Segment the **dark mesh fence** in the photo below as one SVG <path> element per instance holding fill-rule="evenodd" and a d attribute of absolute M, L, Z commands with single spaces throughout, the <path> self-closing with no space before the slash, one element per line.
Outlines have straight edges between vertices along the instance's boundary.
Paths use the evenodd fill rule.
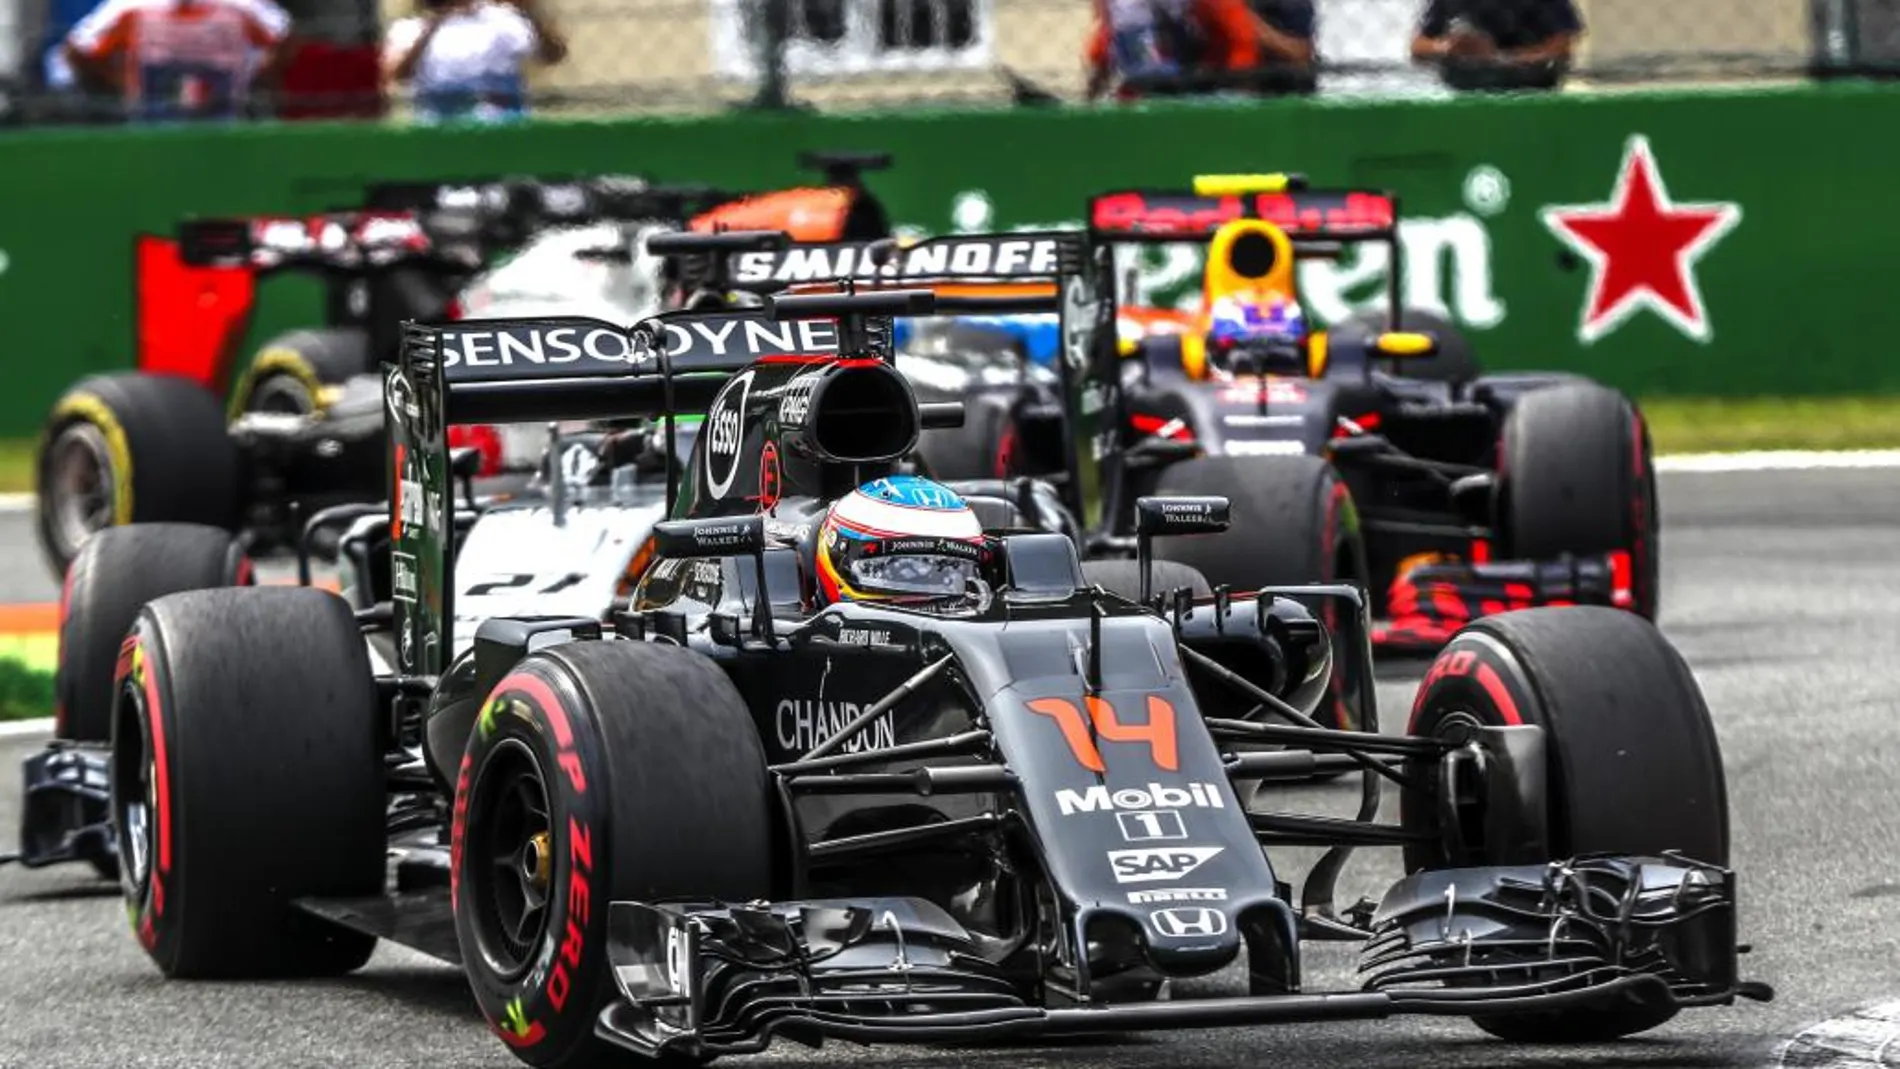
<path fill-rule="evenodd" d="M 1740 83 L 1900 72 L 1900 0 L 1449 0 L 1430 18 L 1427 0 L 1310 0 L 1310 15 L 1300 15 L 1306 0 L 1226 0 L 1230 31 L 1203 43 L 1201 63 L 1107 87 L 1109 101 L 1129 92 L 1427 96 L 1474 90 L 1586 89 L 1644 84 Z M 703 112 L 750 106 L 840 110 L 971 103 L 1081 101 L 1091 88 L 1086 57 L 1100 7 L 1129 0 L 535 0 L 538 10 L 568 43 L 560 63 L 529 66 L 530 106 L 538 113 Z M 298 35 L 280 83 L 257 93 L 248 113 L 290 117 L 409 117 L 411 87 L 384 83 L 379 70 L 380 41 L 414 0 L 289 0 Z M 110 91 L 49 83 L 43 57 L 62 29 L 45 0 L 0 0 L 0 64 L 0 107 L 14 123 L 123 121 L 124 104 Z M 1550 36 L 1567 28 L 1566 11 L 1583 25 L 1567 57 L 1552 49 Z M 1168 0 L 1213 12 L 1215 0 Z M 1260 61 L 1245 70 L 1235 65 L 1251 49 Z M 1296 58 L 1303 43 L 1312 47 L 1311 64 Z"/>

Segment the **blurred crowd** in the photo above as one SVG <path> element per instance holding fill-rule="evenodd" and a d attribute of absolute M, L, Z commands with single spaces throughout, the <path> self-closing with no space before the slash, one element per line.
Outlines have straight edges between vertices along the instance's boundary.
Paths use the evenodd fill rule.
<path fill-rule="evenodd" d="M 100 0 L 46 55 L 44 83 L 57 104 L 63 97 L 65 119 L 86 116 L 137 121 L 234 120 L 256 115 L 258 97 L 285 91 L 283 61 L 296 30 L 293 18 L 274 0 Z M 530 63 L 558 64 L 568 52 L 565 37 L 533 0 L 420 0 L 415 11 L 388 24 L 378 53 L 376 77 L 410 99 L 417 120 L 506 121 L 528 113 L 526 69 Z"/>
<path fill-rule="evenodd" d="M 1088 95 L 1094 99 L 1110 92 L 1125 99 L 1150 94 L 1252 89 L 1271 93 L 1311 93 L 1317 86 L 1316 16 L 1312 0 L 1094 0 L 1097 15 L 1086 53 L 1089 70 Z M 1555 88 L 1561 83 L 1584 25 L 1572 0 L 1428 0 L 1409 49 L 1412 61 L 1436 67 L 1448 87 L 1466 90 L 1530 90 Z"/>
<path fill-rule="evenodd" d="M 531 69 L 561 63 L 569 53 L 567 36 L 538 0 L 416 0 L 413 11 L 384 22 L 377 13 L 366 16 L 379 42 L 323 55 L 305 50 L 294 65 L 283 62 L 301 27 L 277 0 L 51 0 L 92 4 L 44 54 L 42 122 L 236 120 L 258 116 L 381 115 L 386 97 L 408 101 L 415 121 L 510 121 L 528 113 Z M 1093 6 L 1092 27 L 1080 46 L 1087 98 L 1112 103 L 1151 96 L 1237 92 L 1274 95 L 1314 93 L 1325 58 L 1317 47 L 1316 0 L 1063 0 Z M 1424 0 L 1409 46 L 1409 63 L 1432 70 L 1444 86 L 1459 91 L 1556 89 L 1563 83 L 1585 25 L 1573 0 Z M 293 102 L 326 97 L 374 97 L 363 109 L 331 107 L 295 115 Z M 741 0 L 755 5 L 789 0 Z"/>

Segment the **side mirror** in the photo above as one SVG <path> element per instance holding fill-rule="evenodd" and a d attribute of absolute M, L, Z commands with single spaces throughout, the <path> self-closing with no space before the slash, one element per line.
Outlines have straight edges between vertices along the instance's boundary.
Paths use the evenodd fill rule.
<path fill-rule="evenodd" d="M 764 516 L 753 515 L 664 521 L 654 524 L 655 556 L 661 558 L 696 558 L 742 556 L 762 554 L 765 547 Z"/>
<path fill-rule="evenodd" d="M 1493 524 L 1492 508 L 1496 487 L 1495 474 L 1490 472 L 1480 472 L 1454 480 L 1449 489 L 1450 498 L 1455 512 L 1470 526 L 1488 528 Z"/>
<path fill-rule="evenodd" d="M 1428 356 L 1437 352 L 1437 339 L 1431 335 L 1417 332 L 1387 331 L 1378 335 L 1374 342 L 1374 349 L 1382 356 L 1397 358 Z"/>
<path fill-rule="evenodd" d="M 1364 456 L 1378 455 L 1390 452 L 1392 448 L 1388 440 L 1382 435 L 1370 433 L 1344 436 L 1332 439 L 1326 444 L 1335 460 Z"/>
<path fill-rule="evenodd" d="M 964 403 L 960 401 L 949 401 L 945 402 L 919 402 L 920 425 L 924 429 L 956 429 L 964 426 L 966 415 Z"/>
<path fill-rule="evenodd" d="M 1230 500 L 1225 497 L 1186 497 L 1151 496 L 1138 499 L 1136 505 L 1136 533 L 1144 536 L 1220 533 L 1230 526 Z"/>
<path fill-rule="evenodd" d="M 754 559 L 756 590 L 753 600 L 752 631 L 770 645 L 777 644 L 767 592 L 765 521 L 763 515 L 701 518 L 658 522 L 654 526 L 653 541 L 655 558 L 664 559 L 750 556 Z"/>
<path fill-rule="evenodd" d="M 1177 535 L 1210 534 L 1226 531 L 1230 525 L 1231 504 L 1229 498 L 1216 496 L 1198 497 L 1147 496 L 1137 499 L 1136 506 L 1137 559 L 1140 576 L 1140 600 L 1145 606 L 1152 597 L 1152 539 L 1156 534 Z"/>

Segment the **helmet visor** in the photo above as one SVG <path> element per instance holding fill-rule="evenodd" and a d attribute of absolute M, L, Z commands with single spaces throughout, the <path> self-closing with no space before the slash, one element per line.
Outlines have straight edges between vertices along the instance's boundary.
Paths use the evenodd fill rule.
<path fill-rule="evenodd" d="M 949 556 L 913 554 L 892 554 L 860 557 L 849 564 L 854 587 L 880 593 L 938 597 L 948 597 L 962 595 L 967 587 L 967 582 L 978 575 L 977 561 Z"/>

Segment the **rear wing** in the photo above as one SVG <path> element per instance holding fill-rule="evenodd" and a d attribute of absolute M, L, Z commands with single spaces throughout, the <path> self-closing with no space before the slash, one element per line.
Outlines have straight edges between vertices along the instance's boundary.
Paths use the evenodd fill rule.
<path fill-rule="evenodd" d="M 733 376 L 763 361 L 819 362 L 845 355 L 890 359 L 891 316 L 927 308 L 931 294 L 912 292 L 793 299 L 780 309 L 666 313 L 627 327 L 585 318 L 469 320 L 441 326 L 407 322 L 397 362 L 383 371 L 389 446 L 392 566 L 400 667 L 405 675 L 439 675 L 446 667 L 453 613 L 448 567 L 454 530 L 447 426 L 457 423 L 489 423 L 644 416 L 665 418 L 670 440 L 674 413 L 706 410 Z M 677 472 L 669 475 L 668 500 L 676 500 Z"/>
<path fill-rule="evenodd" d="M 528 177 L 446 182 L 390 182 L 371 185 L 366 192 L 366 206 L 372 209 L 423 212 L 452 212 L 490 216 L 527 213 L 544 219 L 581 222 L 616 219 L 683 218 L 698 205 L 730 199 L 735 194 L 703 185 L 656 185 L 640 175 L 601 175 L 582 177 Z"/>
<path fill-rule="evenodd" d="M 629 327 L 587 318 L 467 320 L 439 326 L 405 323 L 399 368 L 412 376 L 411 385 L 435 384 L 434 406 L 445 423 L 517 423 L 661 416 L 704 409 L 727 378 L 760 359 L 821 359 L 840 355 L 842 345 L 838 323 L 820 320 L 777 321 L 760 308 L 733 311 L 667 312 Z"/>
<path fill-rule="evenodd" d="M 265 216 L 187 220 L 179 225 L 177 233 L 181 259 L 190 266 L 238 267 L 260 272 L 294 269 L 360 270 L 404 263 L 442 260 L 446 256 L 413 213 L 353 211 L 302 216 Z"/>
<path fill-rule="evenodd" d="M 1399 210 L 1397 198 L 1390 193 L 1368 190 L 1298 188 L 1258 192 L 1197 192 L 1134 190 L 1118 191 L 1095 196 L 1089 202 L 1089 234 L 1097 240 L 1113 242 L 1182 242 L 1206 239 L 1227 222 L 1242 219 L 1261 219 L 1281 228 L 1296 244 L 1395 241 Z"/>
<path fill-rule="evenodd" d="M 505 248 L 523 243 L 535 228 L 550 226 L 577 226 L 608 222 L 658 222 L 682 226 L 694 212 L 736 197 L 734 193 L 705 185 L 655 185 L 643 177 L 610 175 L 581 178 L 522 178 L 440 183 L 385 183 L 369 187 L 368 204 L 375 209 L 413 211 L 423 217 L 429 230 L 439 236 L 478 240 Z"/>
<path fill-rule="evenodd" d="M 723 264 L 723 279 L 730 288 L 753 293 L 806 290 L 845 284 L 860 292 L 887 289 L 928 289 L 938 295 L 934 313 L 983 312 L 1058 312 L 1063 281 L 1087 275 L 1091 261 L 1087 235 L 1077 230 L 943 236 L 908 244 L 892 240 L 869 242 L 783 243 L 779 247 L 734 250 Z"/>
<path fill-rule="evenodd" d="M 1226 223 L 1246 219 L 1264 220 L 1283 231 L 1299 254 L 1316 257 L 1336 256 L 1346 244 L 1380 242 L 1388 247 L 1386 282 L 1389 329 L 1399 330 L 1402 313 L 1403 265 L 1398 248 L 1399 202 L 1393 193 L 1364 189 L 1312 189 L 1302 177 L 1278 175 L 1199 176 L 1192 192 L 1130 190 L 1101 194 L 1090 199 L 1088 231 L 1092 238 L 1103 243 L 1204 243 Z"/>

